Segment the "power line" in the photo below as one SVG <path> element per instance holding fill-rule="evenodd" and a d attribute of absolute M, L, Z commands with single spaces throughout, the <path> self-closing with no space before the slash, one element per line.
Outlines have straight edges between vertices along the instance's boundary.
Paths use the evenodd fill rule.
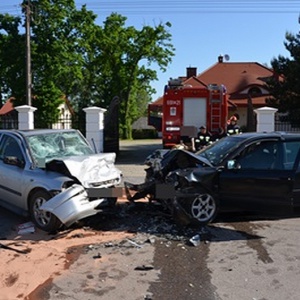
<path fill-rule="evenodd" d="M 122 0 L 110 2 L 102 0 L 96 2 L 94 1 L 85 1 L 79 0 L 75 2 L 79 6 L 86 4 L 88 8 L 94 11 L 102 11 L 121 10 L 127 13 L 164 13 L 168 14 L 175 13 L 184 13 L 219 12 L 242 12 L 249 13 L 253 12 L 276 13 L 299 12 L 300 8 L 300 1 L 296 0 L 282 1 L 266 0 L 262 1 L 254 0 L 243 1 L 239 0 L 228 0 L 192 1 L 181 1 L 177 0 L 171 1 L 166 0 L 164 1 L 159 0 L 145 1 L 122 1 Z"/>
<path fill-rule="evenodd" d="M 205 7 L 218 8 L 218 6 L 223 6 L 228 8 L 243 7 L 262 7 L 266 6 L 270 7 L 270 5 L 277 7 L 285 7 L 287 6 L 298 7 L 299 3 L 292 1 L 277 2 L 271 1 L 244 1 L 240 2 L 234 1 L 203 1 L 199 2 L 187 1 L 184 2 L 180 1 L 150 1 L 142 2 L 144 1 L 134 2 L 126 2 L 122 1 L 118 2 L 105 2 L 107 1 L 89 2 L 77 0 L 75 4 L 82 5 L 87 4 L 88 6 L 103 7 L 110 8 L 117 7 L 138 8 L 157 7 L 155 8 L 165 7 L 171 10 L 180 7 L 190 7 L 188 8 L 197 7 Z"/>
<path fill-rule="evenodd" d="M 82 5 L 86 5 L 88 10 L 90 10 L 97 14 L 109 14 L 112 12 L 116 12 L 125 15 L 138 15 L 136 14 L 151 15 L 155 14 L 162 15 L 180 14 L 225 13 L 264 13 L 268 14 L 273 13 L 282 14 L 295 13 L 299 13 L 300 9 L 300 0 L 288 0 L 284 1 L 280 0 L 205 0 L 190 0 L 186 1 L 178 0 L 153 0 L 151 1 L 147 0 L 128 1 L 118 0 L 112 1 L 102 0 L 98 1 L 80 0 L 75 0 L 75 4 L 79 9 Z M 0 13 L 6 13 L 17 16 L 22 16 L 21 4 L 0 4 Z"/>

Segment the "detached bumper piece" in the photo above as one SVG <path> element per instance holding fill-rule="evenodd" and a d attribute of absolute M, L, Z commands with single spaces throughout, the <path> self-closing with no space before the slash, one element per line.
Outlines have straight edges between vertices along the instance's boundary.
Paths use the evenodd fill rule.
<path fill-rule="evenodd" d="M 118 197 L 119 190 L 118 188 L 106 189 L 94 189 L 87 191 L 82 185 L 75 184 L 70 187 L 64 191 L 50 199 L 45 203 L 41 207 L 41 209 L 49 212 L 55 215 L 61 222 L 67 226 L 71 225 L 75 222 L 86 217 L 94 215 L 100 211 L 96 209 L 100 204 L 107 201 L 107 197 Z M 90 196 L 88 192 L 93 194 L 97 198 L 90 202 Z"/>

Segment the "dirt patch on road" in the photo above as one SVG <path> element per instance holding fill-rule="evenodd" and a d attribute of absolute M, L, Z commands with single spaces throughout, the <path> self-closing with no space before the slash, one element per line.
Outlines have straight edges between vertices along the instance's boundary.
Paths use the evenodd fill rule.
<path fill-rule="evenodd" d="M 81 228 L 58 233 L 57 235 L 49 235 L 42 231 L 37 230 L 34 234 L 30 234 L 21 236 L 12 236 L 3 241 L 2 244 L 11 248 L 9 249 L 1 249 L 1 263 L 4 267 L 1 272 L 0 295 L 0 299 L 4 300 L 19 299 L 43 299 L 34 297 L 34 292 L 31 296 L 25 297 L 39 286 L 50 282 L 55 277 L 61 274 L 65 269 L 70 267 L 78 258 L 81 254 L 84 246 L 92 244 L 120 240 L 133 235 L 125 232 L 104 232 Z M 79 249 L 79 251 L 74 251 L 74 249 Z"/>
<path fill-rule="evenodd" d="M 160 271 L 159 267 L 155 267 L 153 262 L 156 243 L 167 243 L 171 241 L 178 241 L 184 244 L 195 234 L 194 229 L 183 229 L 177 226 L 170 215 L 160 206 L 143 201 L 133 204 L 124 201 L 119 203 L 113 211 L 88 218 L 81 223 L 79 228 L 72 228 L 53 235 L 37 230 L 35 233 L 21 236 L 14 234 L 1 242 L 11 249 L 1 249 L 1 260 L 4 266 L 0 275 L 0 300 L 22 299 L 31 300 L 64 299 L 86 299 L 90 297 L 101 297 L 101 299 L 122 299 L 122 293 L 126 292 L 127 297 L 138 296 L 133 299 L 151 299 L 148 290 L 150 283 L 158 280 Z"/>

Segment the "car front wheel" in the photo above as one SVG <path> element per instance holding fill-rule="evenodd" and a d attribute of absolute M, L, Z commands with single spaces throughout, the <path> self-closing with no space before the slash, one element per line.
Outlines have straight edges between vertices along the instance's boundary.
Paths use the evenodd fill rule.
<path fill-rule="evenodd" d="M 199 224 L 201 225 L 205 225 L 213 221 L 217 213 L 218 207 L 218 203 L 216 199 L 209 193 L 203 191 L 199 191 L 201 192 L 195 193 L 193 197 L 190 196 L 186 198 L 182 198 L 180 202 L 183 207 L 188 214 L 193 218 L 193 223 Z"/>
<path fill-rule="evenodd" d="M 51 232 L 56 231 L 60 226 L 61 228 L 62 224 L 56 216 L 49 212 L 45 211 L 39 208 L 52 197 L 51 196 L 50 194 L 44 190 L 36 190 L 31 196 L 29 200 L 29 209 L 30 215 L 33 221 L 37 227 L 47 232 Z"/>

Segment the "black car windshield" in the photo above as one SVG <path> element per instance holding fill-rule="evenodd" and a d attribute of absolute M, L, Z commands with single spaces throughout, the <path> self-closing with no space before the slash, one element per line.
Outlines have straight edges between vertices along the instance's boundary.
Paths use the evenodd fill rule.
<path fill-rule="evenodd" d="M 32 154 L 33 158 L 38 165 L 38 166 L 42 166 L 46 162 L 55 158 L 61 158 L 71 156 L 78 156 L 94 154 L 92 149 L 86 142 L 82 136 L 76 131 L 56 132 L 44 134 L 37 133 L 36 135 L 31 135 L 27 137 L 28 144 Z"/>
<path fill-rule="evenodd" d="M 239 136 L 230 136 L 223 138 L 209 146 L 197 152 L 196 155 L 206 158 L 213 166 L 217 166 L 220 165 L 225 158 L 229 153 L 235 149 L 236 149 L 243 139 L 241 135 L 237 135 Z"/>

